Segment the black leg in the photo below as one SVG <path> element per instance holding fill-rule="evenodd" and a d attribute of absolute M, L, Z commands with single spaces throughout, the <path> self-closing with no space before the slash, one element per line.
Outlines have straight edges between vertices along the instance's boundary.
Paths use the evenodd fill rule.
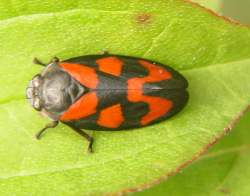
<path fill-rule="evenodd" d="M 44 63 L 39 60 L 40 59 L 34 58 L 33 61 L 34 64 L 41 65 L 46 67 L 48 65 Z M 60 59 L 57 57 L 55 57 L 51 59 L 50 63 L 56 63 L 60 62 Z"/>
<path fill-rule="evenodd" d="M 58 121 L 52 121 L 52 122 L 48 124 L 41 130 L 36 134 L 36 138 L 39 139 L 41 139 L 42 134 L 49 128 L 54 128 L 58 125 Z"/>
<path fill-rule="evenodd" d="M 66 124 L 76 132 L 82 136 L 86 139 L 87 139 L 89 143 L 88 148 L 88 150 L 91 154 L 93 151 L 92 146 L 94 141 L 93 137 L 92 137 L 80 129 L 72 125 Z"/>
<path fill-rule="evenodd" d="M 46 64 L 42 62 L 38 59 L 36 57 L 33 59 L 33 63 L 39 65 L 46 66 Z"/>
<path fill-rule="evenodd" d="M 60 61 L 61 60 L 57 57 L 53 57 L 50 62 L 51 63 L 59 63 Z"/>
<path fill-rule="evenodd" d="M 108 50 L 103 50 L 101 53 L 101 55 L 105 55 L 103 56 L 108 55 L 109 55 L 109 54 Z"/>

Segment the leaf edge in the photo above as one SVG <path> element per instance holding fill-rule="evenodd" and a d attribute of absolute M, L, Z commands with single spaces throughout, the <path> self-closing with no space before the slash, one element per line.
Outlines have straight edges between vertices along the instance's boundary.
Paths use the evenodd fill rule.
<path fill-rule="evenodd" d="M 212 141 L 207 144 L 190 159 L 186 161 L 177 167 L 174 171 L 168 172 L 167 172 L 158 178 L 148 183 L 142 184 L 135 187 L 133 187 L 125 189 L 115 192 L 104 194 L 108 196 L 111 195 L 116 195 L 120 196 L 140 191 L 151 188 L 152 187 L 159 184 L 163 181 L 168 179 L 170 177 L 175 175 L 190 164 L 197 160 L 203 155 L 214 145 L 219 141 L 227 134 L 232 130 L 239 121 L 243 115 L 245 115 L 249 110 L 250 112 L 250 104 L 249 104 L 245 107 L 239 112 L 232 119 L 218 136 L 214 137 Z"/>

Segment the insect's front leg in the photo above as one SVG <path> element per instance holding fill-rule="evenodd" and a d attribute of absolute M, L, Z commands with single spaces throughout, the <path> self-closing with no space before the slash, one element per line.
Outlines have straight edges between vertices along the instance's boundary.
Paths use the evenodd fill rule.
<path fill-rule="evenodd" d="M 37 58 L 36 57 L 33 59 L 33 63 L 39 65 L 46 67 L 47 65 L 47 64 L 41 61 Z M 57 57 L 53 57 L 50 62 L 49 64 L 52 63 L 59 63 L 60 61 L 61 60 Z"/>
<path fill-rule="evenodd" d="M 51 63 L 59 63 L 60 61 L 60 59 L 59 58 L 55 56 L 55 57 L 52 58 L 50 62 Z"/>
<path fill-rule="evenodd" d="M 37 139 L 41 139 L 42 134 L 49 128 L 54 128 L 58 125 L 59 121 L 52 121 L 52 122 L 48 124 L 36 134 L 36 137 Z"/>
<path fill-rule="evenodd" d="M 37 58 L 36 57 L 33 59 L 33 63 L 39 65 L 46 67 L 48 65 L 44 63 Z"/>

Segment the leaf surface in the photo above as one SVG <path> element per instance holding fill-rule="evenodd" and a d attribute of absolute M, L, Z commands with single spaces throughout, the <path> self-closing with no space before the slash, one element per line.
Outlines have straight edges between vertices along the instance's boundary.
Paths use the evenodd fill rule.
<path fill-rule="evenodd" d="M 127 1 L 123 4 L 118 4 L 111 0 L 104 1 L 100 4 L 95 1 L 81 1 L 71 4 L 66 1 L 60 1 L 60 6 L 53 1 L 35 1 L 24 5 L 22 1 L 15 0 L 16 9 L 5 14 L 1 11 L 2 19 L 0 23 L 0 41 L 1 45 L 0 58 L 1 87 L 0 100 L 0 160 L 0 194 L 5 195 L 33 195 L 83 195 L 125 192 L 144 187 L 162 177 L 171 174 L 196 157 L 214 141 L 225 133 L 225 128 L 249 105 L 250 95 L 250 30 L 244 26 L 236 25 L 222 19 L 191 3 L 177 0 L 173 1 L 148 0 L 140 1 Z M 94 147 L 95 153 L 90 155 L 86 153 L 87 143 L 68 128 L 62 125 L 50 131 L 38 142 L 33 135 L 49 120 L 38 115 L 30 106 L 24 98 L 25 90 L 28 82 L 41 68 L 32 64 L 32 58 L 37 57 L 48 63 L 50 57 L 57 56 L 64 59 L 82 55 L 101 53 L 103 50 L 111 53 L 142 57 L 173 66 L 188 78 L 189 84 L 190 101 L 185 109 L 174 117 L 164 122 L 144 128 L 130 131 L 112 132 L 93 132 L 95 140 Z M 5 11 L 10 5 L 6 2 L 1 4 L 0 8 Z"/>
<path fill-rule="evenodd" d="M 249 164 L 250 166 L 250 133 L 249 135 L 250 126 L 249 122 L 250 114 L 248 111 L 248 114 L 244 116 L 238 125 L 234 128 L 230 134 L 223 138 L 223 140 L 212 148 L 196 162 L 172 178 L 149 190 L 139 193 L 134 193 L 133 196 L 149 196 L 153 194 L 158 196 L 173 195 L 178 196 L 187 195 L 189 196 L 194 195 L 209 196 L 236 195 L 245 196 L 249 195 L 250 189 L 249 185 L 250 171 Z"/>

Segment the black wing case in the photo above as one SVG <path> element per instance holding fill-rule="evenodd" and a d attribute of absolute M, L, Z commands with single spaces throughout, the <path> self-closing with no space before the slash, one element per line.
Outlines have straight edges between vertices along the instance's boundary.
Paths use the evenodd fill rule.
<path fill-rule="evenodd" d="M 86 65 L 95 69 L 98 76 L 99 82 L 97 88 L 91 90 L 97 92 L 99 102 L 98 104 L 96 113 L 87 117 L 65 123 L 67 124 L 71 124 L 78 127 L 93 130 L 116 130 L 136 128 L 155 123 L 167 119 L 180 111 L 186 104 L 188 100 L 188 93 L 186 89 L 188 84 L 185 78 L 176 71 L 169 67 L 161 64 L 146 60 L 132 57 L 113 55 L 108 55 L 92 55 L 74 58 L 64 61 L 66 62 Z M 121 68 L 118 74 L 111 70 L 117 69 L 109 69 L 109 63 L 112 64 L 112 58 L 115 65 L 119 60 Z M 164 73 L 165 78 L 156 74 L 158 73 Z M 101 66 L 100 62 L 105 62 L 105 59 L 110 61 L 108 61 Z M 134 82 L 139 84 L 130 84 Z M 140 87 L 140 83 L 144 83 Z"/>

